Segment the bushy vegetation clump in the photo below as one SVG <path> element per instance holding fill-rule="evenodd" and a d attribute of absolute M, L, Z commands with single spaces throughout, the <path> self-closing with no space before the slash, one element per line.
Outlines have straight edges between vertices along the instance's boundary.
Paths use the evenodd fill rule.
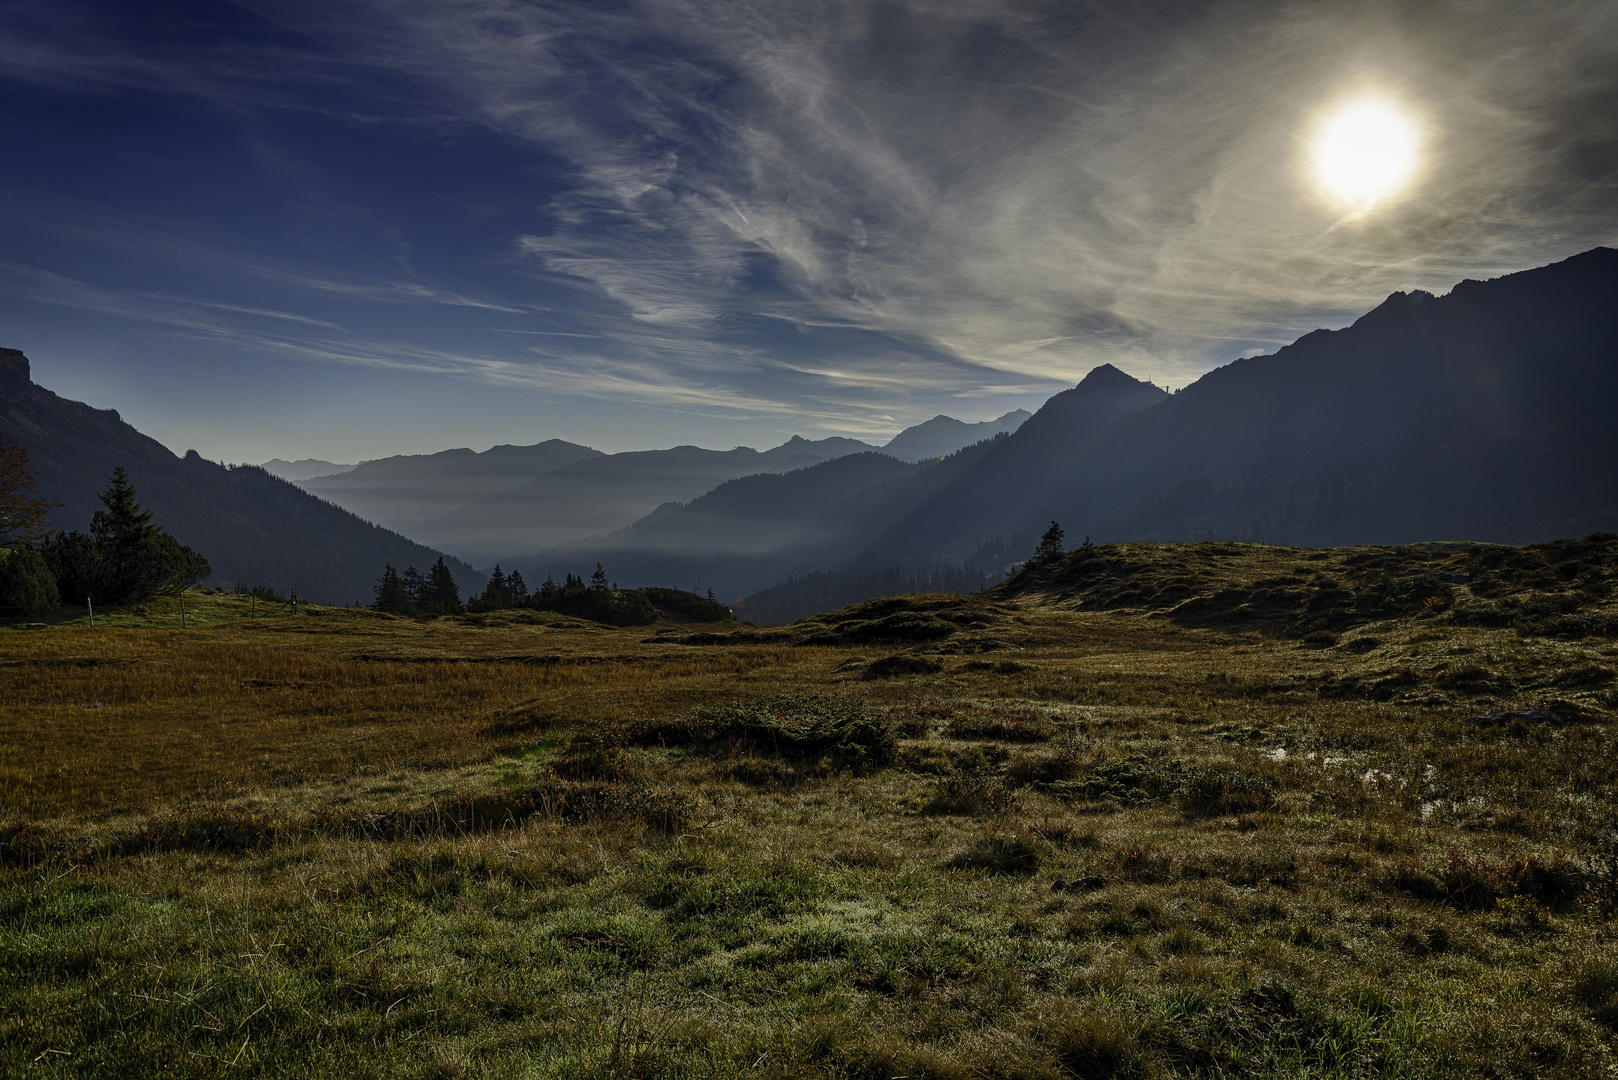
<path fill-rule="evenodd" d="M 32 495 L 32 477 L 23 454 L 18 465 L 17 449 L 0 443 L 0 535 L 15 546 L 0 548 L 0 611 L 23 615 L 39 614 L 63 603 L 99 602 L 106 608 L 136 603 L 156 596 L 176 594 L 206 578 L 211 571 L 208 561 L 153 523 L 151 511 L 142 509 L 123 467 L 117 468 L 99 497 L 103 507 L 94 514 L 90 532 L 55 532 L 35 544 L 28 542 L 42 533 L 45 505 Z"/>
<path fill-rule="evenodd" d="M 56 582 L 44 557 L 37 551 L 27 546 L 10 549 L 0 549 L 0 611 L 13 615 L 30 616 L 42 613 L 58 606 L 61 602 Z"/>

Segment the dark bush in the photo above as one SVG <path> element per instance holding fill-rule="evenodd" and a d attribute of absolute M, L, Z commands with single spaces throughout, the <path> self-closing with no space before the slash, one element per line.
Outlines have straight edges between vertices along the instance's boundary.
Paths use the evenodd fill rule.
<path fill-rule="evenodd" d="M 908 675 L 936 674 L 943 670 L 943 665 L 934 659 L 917 656 L 900 654 L 881 658 L 868 665 L 861 676 L 865 680 L 874 680 L 901 677 Z"/>
<path fill-rule="evenodd" d="M 931 641 L 943 639 L 956 633 L 958 628 L 952 623 L 931 614 L 921 612 L 901 611 L 878 619 L 848 624 L 837 628 L 838 639 L 846 643 L 869 641 Z"/>
<path fill-rule="evenodd" d="M 0 612 L 22 616 L 31 616 L 55 608 L 60 602 L 57 584 L 43 556 L 32 548 L 23 547 L 9 550 L 0 549 Z"/>
<path fill-rule="evenodd" d="M 735 617 L 731 609 L 714 599 L 682 590 L 658 587 L 645 587 L 638 590 L 660 614 L 676 616 L 682 619 L 695 622 L 709 622 L 734 621 Z"/>
<path fill-rule="evenodd" d="M 210 807 L 206 808 L 176 808 L 166 816 L 150 818 L 142 834 L 124 843 L 121 847 L 153 849 L 160 851 L 194 851 L 236 853 L 268 849 L 287 830 L 287 824 L 278 817 L 259 814 L 240 808 Z"/>
<path fill-rule="evenodd" d="M 565 749 L 551 764 L 557 775 L 574 780 L 623 780 L 638 778 L 644 770 L 641 765 L 631 754 L 598 733 L 574 738 Z"/>

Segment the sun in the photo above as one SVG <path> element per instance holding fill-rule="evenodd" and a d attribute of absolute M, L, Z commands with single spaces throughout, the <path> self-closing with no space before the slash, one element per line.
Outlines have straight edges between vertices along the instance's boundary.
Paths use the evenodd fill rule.
<path fill-rule="evenodd" d="M 1325 197 L 1352 217 L 1363 217 L 1410 187 L 1420 168 L 1423 137 L 1421 126 L 1409 112 L 1385 98 L 1368 97 L 1348 101 L 1328 110 L 1319 121 L 1309 145 L 1315 183 Z"/>

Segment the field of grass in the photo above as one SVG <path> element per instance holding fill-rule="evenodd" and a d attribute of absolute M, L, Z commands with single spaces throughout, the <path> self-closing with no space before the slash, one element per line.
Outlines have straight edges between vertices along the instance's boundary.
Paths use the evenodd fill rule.
<path fill-rule="evenodd" d="M 984 597 L 919 596 L 878 601 L 785 628 L 686 625 L 613 629 L 535 612 L 416 620 L 343 609 L 253 610 L 245 599 L 191 594 L 185 630 L 166 605 L 0 633 L 0 1070 L 19 1076 L 826 1076 L 831 1077 L 1618 1076 L 1618 814 L 1614 807 L 1618 642 L 1610 633 L 1618 541 L 1595 538 L 1563 549 L 1358 549 L 1324 553 L 1235 545 L 1099 547 L 1035 569 Z"/>

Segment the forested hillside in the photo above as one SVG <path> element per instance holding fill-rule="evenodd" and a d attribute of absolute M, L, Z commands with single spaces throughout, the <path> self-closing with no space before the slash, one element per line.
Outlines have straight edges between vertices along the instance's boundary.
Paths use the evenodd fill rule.
<path fill-rule="evenodd" d="M 153 512 L 155 523 L 210 560 L 215 584 L 243 583 L 298 590 L 303 597 L 323 603 L 344 604 L 370 600 L 374 583 L 383 564 L 430 566 L 440 553 L 363 520 L 253 466 L 229 467 L 204 460 L 193 451 L 181 458 L 121 420 L 118 414 L 62 398 L 30 381 L 27 357 L 15 350 L 0 350 L 0 436 L 26 448 L 42 496 L 55 505 L 48 522 L 57 529 L 88 529 L 101 490 L 116 467 L 124 466 L 140 503 Z M 449 564 L 463 590 L 481 589 L 484 577 L 467 564 L 452 560 Z"/>

